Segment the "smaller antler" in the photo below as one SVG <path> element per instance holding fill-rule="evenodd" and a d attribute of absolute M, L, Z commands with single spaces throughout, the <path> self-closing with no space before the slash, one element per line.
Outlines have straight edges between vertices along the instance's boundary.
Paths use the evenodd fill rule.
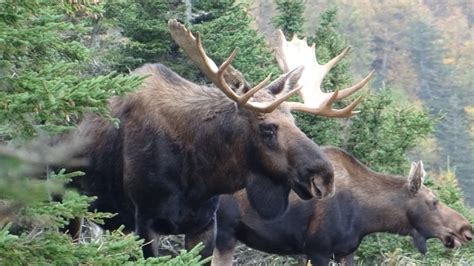
<path fill-rule="evenodd" d="M 336 101 L 348 97 L 365 86 L 373 75 L 373 71 L 368 74 L 365 78 L 358 83 L 341 91 L 337 90 L 331 93 L 326 93 L 321 90 L 321 84 L 326 74 L 349 52 L 349 48 L 345 48 L 340 54 L 325 64 L 322 65 L 317 62 L 314 43 L 311 47 L 307 45 L 306 38 L 300 39 L 295 36 L 291 41 L 287 41 L 282 31 L 279 29 L 279 46 L 276 50 L 276 57 L 281 69 L 284 71 L 302 65 L 306 68 L 298 82 L 302 87 L 300 93 L 304 103 L 299 103 L 293 102 L 289 103 L 291 110 L 301 111 L 329 117 L 347 117 L 355 114 L 354 109 L 361 101 L 361 96 L 344 108 L 339 110 L 332 109 L 332 104 Z"/>
<path fill-rule="evenodd" d="M 302 87 L 298 87 L 290 91 L 283 96 L 267 104 L 266 105 L 258 102 L 249 102 L 252 96 L 267 85 L 271 77 L 271 74 L 256 86 L 249 90 L 244 94 L 239 96 L 233 91 L 227 83 L 224 76 L 231 63 L 235 57 L 238 49 L 234 49 L 228 58 L 224 61 L 220 67 L 217 67 L 213 60 L 207 56 L 202 46 L 199 34 L 195 37 L 190 30 L 176 20 L 170 20 L 168 24 L 171 34 L 176 43 L 181 47 L 190 58 L 213 83 L 228 97 L 242 106 L 249 109 L 262 113 L 269 113 L 276 109 L 281 104 L 297 92 Z M 301 72 L 303 68 L 298 66 L 295 70 L 291 71 Z"/>

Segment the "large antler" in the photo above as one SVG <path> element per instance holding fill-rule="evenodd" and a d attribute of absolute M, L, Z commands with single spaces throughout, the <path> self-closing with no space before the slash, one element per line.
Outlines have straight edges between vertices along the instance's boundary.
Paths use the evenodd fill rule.
<path fill-rule="evenodd" d="M 213 60 L 207 56 L 202 46 L 199 34 L 195 37 L 190 30 L 189 30 L 176 20 L 170 20 L 168 24 L 171 34 L 176 43 L 181 47 L 190 58 L 213 83 L 228 97 L 239 104 L 241 106 L 262 113 L 269 113 L 276 109 L 281 104 L 302 88 L 298 87 L 290 91 L 283 96 L 270 103 L 250 102 L 252 96 L 267 85 L 270 79 L 271 75 L 270 75 L 260 83 L 246 92 L 245 94 L 239 96 L 232 90 L 226 81 L 224 76 L 236 54 L 237 50 L 235 48 L 228 58 L 224 61 L 220 67 L 217 67 Z M 295 72 L 294 75 L 299 76 L 298 72 L 302 72 L 302 67 L 298 67 L 291 72 Z"/>
<path fill-rule="evenodd" d="M 362 98 L 360 97 L 344 108 L 339 110 L 332 109 L 332 104 L 336 101 L 348 97 L 365 86 L 373 75 L 373 71 L 368 74 L 365 78 L 358 83 L 341 91 L 337 90 L 334 92 L 326 93 L 321 90 L 321 85 L 325 76 L 330 70 L 336 64 L 349 52 L 349 48 L 345 48 L 340 54 L 325 64 L 322 65 L 317 62 L 314 43 L 311 47 L 307 45 L 306 38 L 300 39 L 295 36 L 291 41 L 287 41 L 282 31 L 279 29 L 279 46 L 276 50 L 276 57 L 281 69 L 286 71 L 302 64 L 305 68 L 298 82 L 302 87 L 300 93 L 304 103 L 297 103 L 295 102 L 289 103 L 291 110 L 301 111 L 329 117 L 348 117 L 354 114 L 353 110 L 358 105 Z"/>

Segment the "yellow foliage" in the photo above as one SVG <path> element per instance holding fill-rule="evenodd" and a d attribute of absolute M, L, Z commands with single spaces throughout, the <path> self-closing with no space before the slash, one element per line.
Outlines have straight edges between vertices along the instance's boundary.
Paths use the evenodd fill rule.
<path fill-rule="evenodd" d="M 470 117 L 474 118 L 474 106 L 465 106 L 464 109 L 465 113 L 469 115 Z"/>
<path fill-rule="evenodd" d="M 450 58 L 443 58 L 443 64 L 448 65 L 454 64 L 456 63 L 456 59 L 452 57 L 448 57 Z"/>
<path fill-rule="evenodd" d="M 467 115 L 469 124 L 469 131 L 472 136 L 474 136 L 474 106 L 469 105 L 464 107 L 464 111 Z"/>
<path fill-rule="evenodd" d="M 438 182 L 443 183 L 456 184 L 457 186 L 458 182 L 457 179 L 455 175 L 455 172 L 450 169 L 446 169 L 448 170 L 441 172 L 437 175 L 436 176 L 436 180 L 438 180 Z"/>

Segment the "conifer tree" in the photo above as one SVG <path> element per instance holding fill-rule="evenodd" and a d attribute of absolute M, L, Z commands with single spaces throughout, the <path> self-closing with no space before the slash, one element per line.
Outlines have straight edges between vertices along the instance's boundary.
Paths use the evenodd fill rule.
<path fill-rule="evenodd" d="M 167 28 L 167 21 L 171 18 L 176 18 L 184 22 L 186 18 L 184 12 L 185 6 L 179 1 L 143 1 L 129 0 L 107 5 L 107 18 L 116 22 L 125 37 L 130 39 L 120 51 L 126 57 L 116 64 L 116 70 L 122 71 L 132 69 L 142 63 L 162 63 L 188 79 L 199 82 L 207 81 L 173 42 Z M 277 74 L 276 62 L 261 36 L 255 30 L 250 27 L 251 19 L 246 11 L 248 7 L 233 0 L 217 1 L 200 0 L 191 2 L 192 19 L 187 26 L 192 30 L 201 34 L 204 48 L 210 57 L 218 64 L 222 63 L 228 56 L 234 48 L 239 48 L 238 54 L 232 65 L 246 75 L 250 81 L 257 82 L 261 80 L 270 73 Z"/>
<path fill-rule="evenodd" d="M 145 63 L 153 63 L 160 62 L 166 65 L 171 65 L 175 59 L 169 58 L 172 51 L 173 42 L 169 33 L 167 23 L 170 18 L 184 18 L 184 4 L 180 1 L 156 0 L 139 1 L 135 0 L 127 0 L 125 1 L 111 1 L 106 4 L 106 19 L 111 20 L 113 25 L 120 29 L 122 35 L 127 38 L 117 51 L 117 57 L 114 68 L 119 71 L 127 72 L 136 68 Z"/>
<path fill-rule="evenodd" d="M 110 96 L 116 94 L 120 95 L 136 87 L 141 82 L 139 78 L 126 77 L 112 73 L 108 75 L 95 77 L 88 76 L 88 67 L 90 63 L 90 52 L 80 41 L 86 30 L 86 23 L 89 18 L 81 13 L 78 18 L 71 14 L 64 13 L 69 4 L 61 4 L 54 1 L 38 1 L 17 2 L 13 1 L 5 1 L 1 2 L 0 25 L 0 36 L 1 48 L 0 69 L 1 77 L 0 82 L 3 88 L 0 92 L 0 139 L 7 140 L 22 137 L 30 137 L 36 135 L 39 129 L 49 132 L 59 132 L 74 124 L 83 113 L 93 111 L 108 117 L 106 103 Z M 76 24 L 71 22 L 74 20 L 81 21 Z"/>
<path fill-rule="evenodd" d="M 279 72 L 275 59 L 263 38 L 259 33 L 250 27 L 252 20 L 246 11 L 247 6 L 240 4 L 236 4 L 221 10 L 221 16 L 211 20 L 193 26 L 193 30 L 200 33 L 202 37 L 204 47 L 211 58 L 219 64 L 223 62 L 230 54 L 234 48 L 238 49 L 237 55 L 232 64 L 245 75 L 248 80 L 254 83 L 262 81 L 269 73 L 276 77 Z"/>
<path fill-rule="evenodd" d="M 304 0 L 276 0 L 276 7 L 278 14 L 272 20 L 276 28 L 280 28 L 286 36 L 291 37 L 295 34 L 302 35 L 303 33 L 303 27 L 305 20 L 303 15 L 304 9 Z"/>
<path fill-rule="evenodd" d="M 143 78 L 114 74 L 96 76 L 91 74 L 91 51 L 83 43 L 90 31 L 88 23 L 102 15 L 103 5 L 97 1 L 53 1 L 49 0 L 19 1 L 8 0 L 0 2 L 0 265 L 97 264 L 122 264 L 132 260 L 140 264 L 148 263 L 182 265 L 201 264 L 202 260 L 197 254 L 203 247 L 197 247 L 188 253 L 184 252 L 174 259 L 168 257 L 143 260 L 141 248 L 143 241 L 133 234 L 124 234 L 121 229 L 113 232 L 105 232 L 100 238 L 75 241 L 62 231 L 71 218 L 81 216 L 87 220 L 99 223 L 111 214 L 88 212 L 88 205 L 93 199 L 64 188 L 64 184 L 81 172 L 67 173 L 63 170 L 55 173 L 48 173 L 45 178 L 39 178 L 40 174 L 48 171 L 48 164 L 68 160 L 71 146 L 51 148 L 43 143 L 38 143 L 43 135 L 52 135 L 74 127 L 86 112 L 94 112 L 111 119 L 107 105 L 108 99 L 114 95 L 121 95 L 136 88 Z M 62 201 L 51 201 L 53 195 L 62 197 Z M 38 140 L 28 147 L 24 145 L 33 138 Z"/>

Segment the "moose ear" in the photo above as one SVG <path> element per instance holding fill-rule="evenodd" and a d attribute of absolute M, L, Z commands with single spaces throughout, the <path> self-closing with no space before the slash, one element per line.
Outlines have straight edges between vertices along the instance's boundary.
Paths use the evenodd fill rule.
<path fill-rule="evenodd" d="M 269 93 L 275 96 L 282 93 L 286 93 L 294 89 L 298 86 L 298 82 L 303 72 L 304 68 L 303 66 L 300 66 L 282 75 L 266 87 Z"/>
<path fill-rule="evenodd" d="M 426 173 L 424 169 L 423 163 L 420 159 L 417 163 L 413 162 L 408 177 L 408 181 L 410 193 L 414 195 L 415 194 L 417 193 L 423 184 Z"/>
<path fill-rule="evenodd" d="M 243 95 L 245 93 L 251 88 L 251 85 L 246 81 L 244 76 L 240 71 L 236 69 L 231 65 L 225 70 L 224 74 L 224 78 L 226 82 L 234 92 L 239 95 Z"/>
<path fill-rule="evenodd" d="M 262 218 L 267 219 L 272 219 L 277 217 L 283 214 L 286 210 L 288 206 L 288 199 L 290 188 L 284 185 L 275 182 L 269 178 L 262 176 L 253 176 L 246 186 L 247 194 L 248 199 L 251 205 Z"/>

